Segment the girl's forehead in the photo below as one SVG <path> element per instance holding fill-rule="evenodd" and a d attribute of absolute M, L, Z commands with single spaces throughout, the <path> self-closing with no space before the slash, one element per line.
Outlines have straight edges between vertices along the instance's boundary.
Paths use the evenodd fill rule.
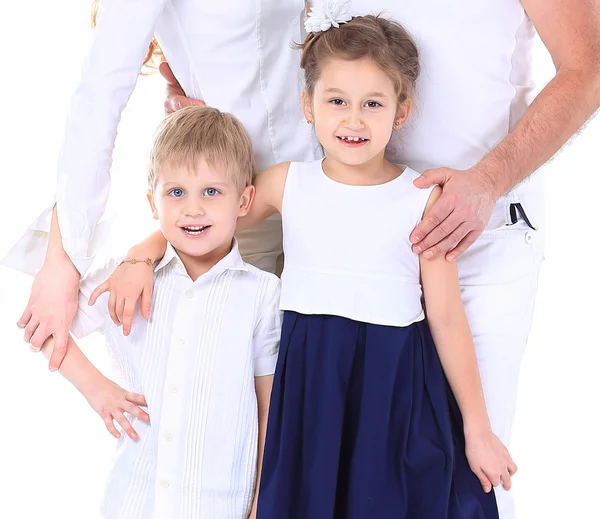
<path fill-rule="evenodd" d="M 326 61 L 321 68 L 317 88 L 322 91 L 336 89 L 345 92 L 364 90 L 376 92 L 385 92 L 394 91 L 394 84 L 388 74 L 369 58 L 364 58 L 357 60 L 348 60 L 332 58 Z"/>

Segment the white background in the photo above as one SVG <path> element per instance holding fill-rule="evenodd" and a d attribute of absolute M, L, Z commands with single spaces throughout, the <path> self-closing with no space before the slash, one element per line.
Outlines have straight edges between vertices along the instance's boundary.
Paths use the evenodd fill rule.
<path fill-rule="evenodd" d="M 598 420 L 600 381 L 597 371 L 600 359 L 598 334 L 600 281 L 597 258 L 597 197 L 600 190 L 600 117 L 594 121 L 544 170 L 547 181 L 547 245 L 533 327 L 522 371 L 518 413 L 511 452 L 520 469 L 514 481 L 520 519 L 599 518 L 597 469 L 600 465 Z M 34 518 L 99 519 L 97 510 L 110 464 L 115 442 L 83 398 L 57 374 L 49 374 L 44 357 L 31 354 L 15 324 L 28 298 L 31 279 L 0 267 L 0 517 L 8 519 Z M 0 97 L 2 102 L 0 248 L 2 255 L 53 196 L 56 163 L 69 97 L 75 87 L 89 35 L 89 0 L 29 0 L 25 2 L 4 2 L 0 10 L 0 47 L 2 51 Z M 162 115 L 163 82 L 158 76 L 142 78 L 123 116 L 114 157 L 112 206 L 117 208 L 116 230 L 104 254 L 116 254 L 144 236 L 153 226 L 145 199 L 145 159 L 152 132 Z M 110 372 L 101 337 L 92 337 L 83 343 L 85 353 L 106 373 Z M 535 51 L 535 77 L 540 88 L 550 79 L 554 67 L 540 44 Z"/>

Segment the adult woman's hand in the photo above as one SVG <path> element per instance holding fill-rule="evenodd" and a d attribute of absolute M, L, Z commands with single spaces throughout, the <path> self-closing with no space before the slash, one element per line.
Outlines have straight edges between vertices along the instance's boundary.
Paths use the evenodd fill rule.
<path fill-rule="evenodd" d="M 206 104 L 202 101 L 187 97 L 183 89 L 173 73 L 167 62 L 162 62 L 159 67 L 159 70 L 164 79 L 167 81 L 166 94 L 167 96 L 164 103 L 165 111 L 168 114 L 178 110 L 178 109 L 189 106 L 206 106 Z"/>
<path fill-rule="evenodd" d="M 27 307 L 18 322 L 18 326 L 25 329 L 25 341 L 30 343 L 32 350 L 39 351 L 47 339 L 53 335 L 55 342 L 55 346 L 49 362 L 50 371 L 56 371 L 60 366 L 67 350 L 68 333 L 78 307 L 79 273 L 66 253 L 49 253 L 42 268 L 35 277 Z"/>

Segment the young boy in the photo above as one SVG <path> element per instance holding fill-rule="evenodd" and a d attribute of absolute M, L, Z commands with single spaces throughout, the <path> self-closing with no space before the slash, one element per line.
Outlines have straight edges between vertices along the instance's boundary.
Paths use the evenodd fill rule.
<path fill-rule="evenodd" d="M 110 318 L 105 293 L 93 307 L 87 304 L 92 291 L 119 266 L 116 260 L 81 282 L 79 310 L 71 331 L 78 339 L 98 330 L 105 333 L 109 349 L 123 375 L 124 390 L 101 375 L 70 339 L 68 354 L 59 371 L 72 382 L 104 420 L 111 434 L 120 437 L 112 422 L 116 419 L 127 433 L 120 438 L 115 464 L 108 482 L 102 513 L 109 519 L 183 518 L 198 519 L 245 519 L 254 516 L 271 386 L 278 352 L 281 325 L 278 278 L 242 262 L 234 236 L 237 219 L 247 213 L 254 197 L 252 148 L 248 135 L 236 118 L 212 108 L 186 108 L 169 116 L 159 127 L 151 154 L 148 197 L 153 214 L 169 243 L 165 256 L 155 265 L 143 258 L 124 258 L 142 261 L 140 268 L 154 268 L 153 313 L 149 322 L 138 316 L 131 334 L 126 337 Z M 48 357 L 52 348 L 51 342 L 43 350 Z M 123 412 L 134 416 L 130 425 Z M 146 404 L 152 422 L 141 407 Z"/>

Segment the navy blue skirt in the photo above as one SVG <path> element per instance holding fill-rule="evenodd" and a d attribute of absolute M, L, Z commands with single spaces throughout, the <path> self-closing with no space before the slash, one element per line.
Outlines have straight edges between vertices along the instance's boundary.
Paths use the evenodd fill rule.
<path fill-rule="evenodd" d="M 486 494 L 467 463 L 460 413 L 446 380 L 428 326 L 424 321 L 405 327 L 396 327 L 367 324 L 336 316 L 302 314 L 285 312 L 280 350 L 271 400 L 258 506 L 258 519 L 498 519 L 495 493 Z"/>

